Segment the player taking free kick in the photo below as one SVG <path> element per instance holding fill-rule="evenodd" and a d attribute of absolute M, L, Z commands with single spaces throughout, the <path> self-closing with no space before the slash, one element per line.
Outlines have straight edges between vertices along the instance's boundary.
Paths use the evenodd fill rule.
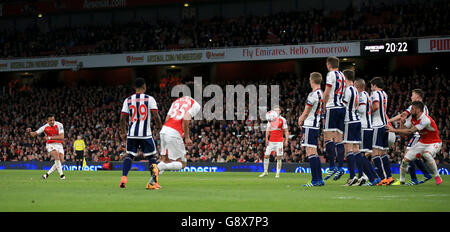
<path fill-rule="evenodd" d="M 47 179 L 50 174 L 56 169 L 60 175 L 60 179 L 64 180 L 65 176 L 63 173 L 61 164 L 64 162 L 64 150 L 62 145 L 64 137 L 64 130 L 63 125 L 59 122 L 55 121 L 55 118 L 53 114 L 47 115 L 47 123 L 36 131 L 32 133 L 31 128 L 27 128 L 26 131 L 31 137 L 35 137 L 45 132 L 46 148 L 48 152 L 54 159 L 54 164 L 47 173 L 42 176 L 43 179 Z"/>

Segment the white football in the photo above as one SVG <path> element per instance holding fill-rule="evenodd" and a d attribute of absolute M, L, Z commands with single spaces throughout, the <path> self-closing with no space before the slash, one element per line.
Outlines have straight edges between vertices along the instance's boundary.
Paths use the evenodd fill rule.
<path fill-rule="evenodd" d="M 267 121 L 272 122 L 279 117 L 278 113 L 276 111 L 272 110 L 266 113 L 266 120 L 269 120 Z"/>
<path fill-rule="evenodd" d="M 388 143 L 390 148 L 394 148 L 394 147 L 396 141 L 396 137 L 395 133 L 391 132 L 388 132 Z"/>

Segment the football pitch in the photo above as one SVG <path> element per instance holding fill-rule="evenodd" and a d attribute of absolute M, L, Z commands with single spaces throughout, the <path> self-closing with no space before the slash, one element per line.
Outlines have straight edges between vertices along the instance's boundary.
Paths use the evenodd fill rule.
<path fill-rule="evenodd" d="M 121 176 L 121 171 L 105 171 L 91 172 L 65 171 L 66 180 L 60 180 L 56 171 L 46 180 L 41 179 L 44 170 L 0 170 L 0 212 L 7 212 L 312 212 L 450 212 L 450 176 L 442 176 L 443 184 L 436 186 L 433 179 L 421 185 L 415 186 L 343 186 L 349 174 L 345 174 L 339 181 L 328 180 L 323 187 L 300 187 L 310 180 L 310 174 L 282 173 L 280 179 L 274 179 L 274 172 L 263 178 L 258 177 L 259 173 L 241 172 L 206 173 L 174 172 L 165 172 L 160 177 L 161 190 L 146 190 L 145 186 L 149 177 L 149 172 L 139 171 L 131 171 L 128 176 L 127 188 L 122 190 L 118 187 Z M 417 176 L 422 180 L 422 175 Z"/>

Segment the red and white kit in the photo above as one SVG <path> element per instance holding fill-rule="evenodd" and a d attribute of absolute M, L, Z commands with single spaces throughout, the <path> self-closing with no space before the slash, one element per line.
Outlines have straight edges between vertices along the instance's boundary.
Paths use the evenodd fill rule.
<path fill-rule="evenodd" d="M 185 156 L 186 152 L 184 144 L 183 139 L 184 132 L 182 123 L 185 113 L 189 112 L 193 118 L 201 109 L 201 105 L 192 98 L 188 96 L 183 97 L 179 98 L 172 103 L 171 107 L 168 112 L 169 119 L 163 126 L 160 132 L 161 144 L 161 154 L 168 155 L 168 159 L 175 160 L 181 158 L 183 162 L 187 162 Z"/>
<path fill-rule="evenodd" d="M 440 149 L 442 145 L 442 142 L 439 136 L 439 132 L 436 124 L 434 120 L 429 116 L 423 113 L 418 119 L 411 118 L 411 121 L 406 121 L 405 126 L 409 128 L 415 126 L 419 130 L 420 138 L 418 142 L 414 146 L 410 148 L 405 156 L 409 160 L 414 160 L 417 156 L 426 152 L 430 153 L 433 158 Z"/>
<path fill-rule="evenodd" d="M 39 135 L 43 133 L 48 137 L 55 136 L 60 135 L 58 134 L 64 133 L 64 129 L 63 124 L 59 122 L 55 122 L 53 126 L 50 126 L 48 123 L 38 129 L 36 132 Z M 47 140 L 46 143 L 46 148 L 49 153 L 54 150 L 62 154 L 64 154 L 64 150 L 62 144 L 63 140 Z"/>
<path fill-rule="evenodd" d="M 283 155 L 283 134 L 284 130 L 288 128 L 286 119 L 284 117 L 280 116 L 278 118 L 272 122 L 268 122 L 267 125 L 270 131 L 269 140 L 269 144 L 266 149 L 265 154 L 267 156 L 269 155 L 274 151 L 278 157 Z"/>

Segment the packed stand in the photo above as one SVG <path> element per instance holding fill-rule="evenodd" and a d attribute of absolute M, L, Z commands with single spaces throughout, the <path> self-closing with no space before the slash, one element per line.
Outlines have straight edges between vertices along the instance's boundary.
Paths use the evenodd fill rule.
<path fill-rule="evenodd" d="M 64 125 L 65 134 L 64 147 L 66 160 L 74 161 L 73 143 L 78 135 L 82 135 L 86 145 L 86 160 L 91 161 L 121 161 L 124 147 L 119 135 L 119 124 L 120 110 L 124 99 L 134 92 L 130 87 L 120 86 L 109 87 L 93 86 L 68 87 L 60 88 L 33 87 L 26 89 L 16 87 L 10 89 L 6 87 L 0 88 L 0 116 L 3 120 L 0 124 L 0 161 L 48 161 L 52 159 L 46 152 L 44 138 L 33 139 L 25 135 L 25 129 L 30 126 L 34 131 L 46 123 L 45 118 L 48 113 L 55 113 L 55 119 Z M 191 128 L 193 146 L 187 148 L 187 160 L 191 162 L 262 162 L 265 146 L 265 132 L 262 126 L 266 121 L 258 119 L 254 121 L 246 120 L 193 120 Z M 450 163 L 448 140 L 450 133 L 450 121 L 448 93 L 450 82 L 443 74 L 424 75 L 415 73 L 414 75 L 393 75 L 388 77 L 386 91 L 389 96 L 388 114 L 391 118 L 406 109 L 410 103 L 411 90 L 420 87 L 426 92 L 424 100 L 430 111 L 430 115 L 437 123 L 443 143 L 441 151 L 435 156 L 438 163 Z M 282 114 L 287 120 L 291 136 L 288 147 L 284 149 L 284 162 L 292 163 L 307 162 L 305 151 L 301 147 L 301 138 L 297 120 L 304 108 L 306 96 L 310 91 L 308 79 L 285 73 L 278 75 L 270 81 L 239 81 L 215 83 L 223 87 L 228 84 L 235 85 L 264 85 L 278 84 L 280 88 L 280 105 L 283 110 Z M 162 120 L 164 120 L 174 98 L 170 96 L 171 86 L 163 88 L 150 84 L 150 89 L 146 92 L 156 99 Z M 400 135 L 394 147 L 390 152 L 392 163 L 400 163 L 409 139 Z M 323 162 L 325 162 L 322 140 L 319 144 L 319 154 Z M 159 133 L 153 129 L 158 151 L 159 151 Z M 135 160 L 145 160 L 141 153 Z M 203 85 L 210 84 L 203 80 Z M 370 77 L 364 77 L 368 81 Z M 204 99 L 204 103 L 210 99 Z"/>
<path fill-rule="evenodd" d="M 92 24 L 74 27 L 53 28 L 49 31 L 43 31 L 35 24 L 29 25 L 24 32 L 8 30 L 0 32 L 0 57 L 7 58 L 106 53 L 119 53 L 135 51 L 165 50 L 189 48 L 208 48 L 276 44 L 293 44 L 317 42 L 412 37 L 450 35 L 449 1 L 422 3 L 393 5 L 383 5 L 376 7 L 369 5 L 362 5 L 359 10 L 348 9 L 343 11 L 308 10 L 281 12 L 266 16 L 245 16 L 233 18 L 214 18 L 207 20 L 184 20 L 180 22 L 174 22 L 167 20 L 138 19 L 134 21 L 102 26 Z"/>

